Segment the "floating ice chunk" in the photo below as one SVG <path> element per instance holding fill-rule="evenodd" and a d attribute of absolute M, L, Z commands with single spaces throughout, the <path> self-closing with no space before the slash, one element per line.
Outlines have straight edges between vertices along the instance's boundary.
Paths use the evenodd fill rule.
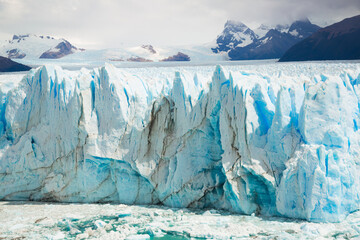
<path fill-rule="evenodd" d="M 132 235 L 127 237 L 126 240 L 143 240 L 150 239 L 150 236 L 147 234 L 140 234 L 136 235 Z"/>
<path fill-rule="evenodd" d="M 94 223 L 97 229 L 103 228 L 107 225 L 106 224 L 105 222 L 100 220 L 96 220 Z"/>

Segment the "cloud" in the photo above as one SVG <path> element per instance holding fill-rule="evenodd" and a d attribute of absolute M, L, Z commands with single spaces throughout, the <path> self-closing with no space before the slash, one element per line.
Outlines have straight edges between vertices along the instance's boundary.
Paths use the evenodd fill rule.
<path fill-rule="evenodd" d="M 221 8 L 225 10 L 230 18 L 253 23 L 266 23 L 273 24 L 290 22 L 299 19 L 306 17 L 317 20 L 321 19 L 329 21 L 335 21 L 355 15 L 360 14 L 360 1 L 356 0 L 345 0 L 341 1 L 337 0 L 289 0 L 252 0 L 230 1 L 226 1 L 225 5 L 223 1 L 210 0 L 210 4 L 215 8 Z"/>
<path fill-rule="evenodd" d="M 118 47 L 124 45 L 136 45 L 146 43 L 162 45 L 170 45 L 202 43 L 211 41 L 220 33 L 226 20 L 231 19 L 240 20 L 252 27 L 265 23 L 269 24 L 284 23 L 300 18 L 307 17 L 316 22 L 326 22 L 331 23 L 347 17 L 359 14 L 360 8 L 360 1 L 356 0 L 341 1 L 337 0 L 302 0 L 301 2 L 293 0 L 228 0 L 224 1 L 214 0 L 185 0 L 181 1 L 169 0 L 150 0 L 144 1 L 134 0 L 5 0 L 0 0 L 0 35 L 19 33 L 30 33 L 52 35 L 66 38 L 76 43 L 82 47 Z"/>

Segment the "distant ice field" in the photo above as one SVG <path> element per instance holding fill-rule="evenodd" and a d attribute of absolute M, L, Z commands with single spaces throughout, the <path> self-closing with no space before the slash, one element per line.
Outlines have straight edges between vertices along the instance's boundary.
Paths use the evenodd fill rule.
<path fill-rule="evenodd" d="M 327 63 L 331 64 L 338 63 L 359 63 L 360 60 L 342 61 L 319 61 L 299 62 L 277 63 L 278 59 L 260 60 L 254 60 L 232 61 L 201 61 L 167 62 L 125 62 L 109 61 L 105 61 L 101 59 L 97 60 L 89 60 L 65 59 L 16 59 L 15 61 L 32 67 L 36 67 L 44 65 L 55 65 L 60 66 L 65 69 L 74 70 L 78 70 L 83 67 L 88 68 L 92 68 L 104 66 L 105 63 L 109 63 L 117 67 L 122 68 L 137 68 L 156 67 L 160 67 L 201 66 L 217 66 L 215 65 L 229 66 L 246 65 L 244 66 L 255 65 L 267 65 L 271 64 L 282 65 L 300 64 L 319 63 Z"/>
<path fill-rule="evenodd" d="M 170 67 L 183 66 L 181 67 L 190 66 L 211 66 L 222 65 L 226 66 L 231 65 L 257 65 L 273 63 L 277 62 L 277 59 L 263 60 L 234 61 L 185 61 L 163 62 L 137 62 L 115 61 L 108 61 L 101 59 L 84 60 L 70 59 L 16 59 L 15 61 L 32 67 L 36 67 L 44 65 L 55 65 L 60 66 L 65 69 L 74 70 L 78 70 L 83 67 L 91 69 L 92 68 L 101 67 L 105 65 L 105 63 L 109 63 L 119 68 L 135 68 L 158 67 Z"/>

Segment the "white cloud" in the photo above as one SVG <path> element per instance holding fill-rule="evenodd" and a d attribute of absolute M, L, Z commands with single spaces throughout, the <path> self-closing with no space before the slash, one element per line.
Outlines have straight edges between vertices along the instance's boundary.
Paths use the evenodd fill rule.
<path fill-rule="evenodd" d="M 334 22 L 353 15 L 359 14 L 360 6 L 360 1 L 356 0 L 341 1 L 337 0 L 305 0 L 301 1 L 293 0 L 229 0 L 225 1 L 213 0 L 185 0 L 181 1 L 173 0 L 79 0 L 0 0 L 0 36 L 7 36 L 14 33 L 30 33 L 50 35 L 65 37 L 83 47 L 117 47 L 123 44 L 132 45 L 147 43 L 162 45 L 173 45 L 210 42 L 221 31 L 226 20 L 231 19 L 240 20 L 252 27 L 264 23 L 270 24 L 288 22 L 306 16 L 317 22 Z"/>

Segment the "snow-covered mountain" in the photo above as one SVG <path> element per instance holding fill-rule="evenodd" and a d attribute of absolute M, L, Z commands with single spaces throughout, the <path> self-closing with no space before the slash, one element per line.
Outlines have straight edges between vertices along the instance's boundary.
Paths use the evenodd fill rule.
<path fill-rule="evenodd" d="M 12 39 L 4 42 L 0 42 L 0 55 L 6 57 L 14 59 L 31 59 L 46 58 L 53 59 L 60 58 L 67 55 L 83 50 L 84 49 L 79 49 L 74 46 L 65 39 L 59 39 L 49 36 L 39 36 L 32 34 L 28 34 L 24 35 L 14 35 Z"/>
<path fill-rule="evenodd" d="M 211 49 L 216 53 L 221 52 L 226 52 L 231 60 L 271 59 L 278 58 L 287 50 L 292 46 L 318 30 L 320 27 L 311 23 L 308 19 L 302 20 L 296 21 L 290 25 L 277 25 L 273 27 L 269 26 L 263 24 L 258 28 L 253 31 L 241 22 L 230 21 L 226 22 L 223 32 L 217 37 L 216 46 Z"/>
<path fill-rule="evenodd" d="M 263 24 L 262 23 L 259 27 L 253 30 L 257 37 L 257 39 L 259 39 L 265 36 L 267 32 L 268 33 L 272 28 L 273 27 Z"/>
<path fill-rule="evenodd" d="M 214 44 L 209 44 L 186 46 L 176 46 L 172 47 L 160 46 L 155 46 L 148 44 L 139 46 L 108 49 L 90 50 L 84 51 L 75 47 L 69 42 L 64 39 L 58 39 L 48 36 L 26 35 L 14 35 L 13 39 L 5 42 L 0 47 L 0 55 L 11 58 L 24 59 L 23 63 L 33 65 L 32 60 L 40 59 L 56 59 L 60 58 L 71 62 L 108 61 L 149 62 L 172 61 L 185 61 L 202 62 L 225 60 L 271 59 L 281 57 L 283 53 L 293 45 L 317 30 L 319 27 L 310 23 L 307 19 L 301 21 L 297 21 L 290 25 L 278 25 L 273 27 L 262 25 L 254 31 L 241 22 L 235 21 L 226 21 L 223 32 L 218 36 Z"/>
<path fill-rule="evenodd" d="M 8 57 L 25 64 L 34 65 L 46 63 L 46 59 L 62 59 L 58 61 L 63 61 L 84 63 L 93 61 L 110 62 L 126 61 L 129 62 L 149 62 L 172 61 L 209 61 L 226 60 L 228 55 L 222 54 L 216 54 L 210 50 L 210 44 L 200 45 L 176 46 L 175 47 L 157 46 L 146 44 L 140 46 L 106 49 L 96 49 L 86 50 L 77 48 L 65 39 L 58 39 L 48 36 L 40 36 L 28 34 L 26 35 L 14 35 L 12 39 L 4 42 L 0 43 L 0 56 Z"/>
<path fill-rule="evenodd" d="M 49 66 L 33 70 L 15 85 L 12 79 L 0 77 L 0 200 L 34 200 L 76 202 L 111 202 L 131 204 L 159 204 L 174 207 L 224 209 L 239 213 L 283 216 L 318 221 L 337 222 L 360 207 L 360 131 L 359 88 L 360 64 L 356 63 L 321 63 L 285 64 L 278 63 L 261 65 L 200 66 L 151 68 L 116 68 L 109 64 L 101 68 L 67 71 L 57 67 Z"/>
<path fill-rule="evenodd" d="M 237 47 L 244 47 L 254 42 L 257 38 L 256 34 L 249 28 L 244 24 L 242 22 L 236 21 L 227 21 L 225 24 L 223 32 L 218 36 L 216 42 L 217 46 L 211 50 L 216 53 L 221 52 L 226 52 Z"/>

